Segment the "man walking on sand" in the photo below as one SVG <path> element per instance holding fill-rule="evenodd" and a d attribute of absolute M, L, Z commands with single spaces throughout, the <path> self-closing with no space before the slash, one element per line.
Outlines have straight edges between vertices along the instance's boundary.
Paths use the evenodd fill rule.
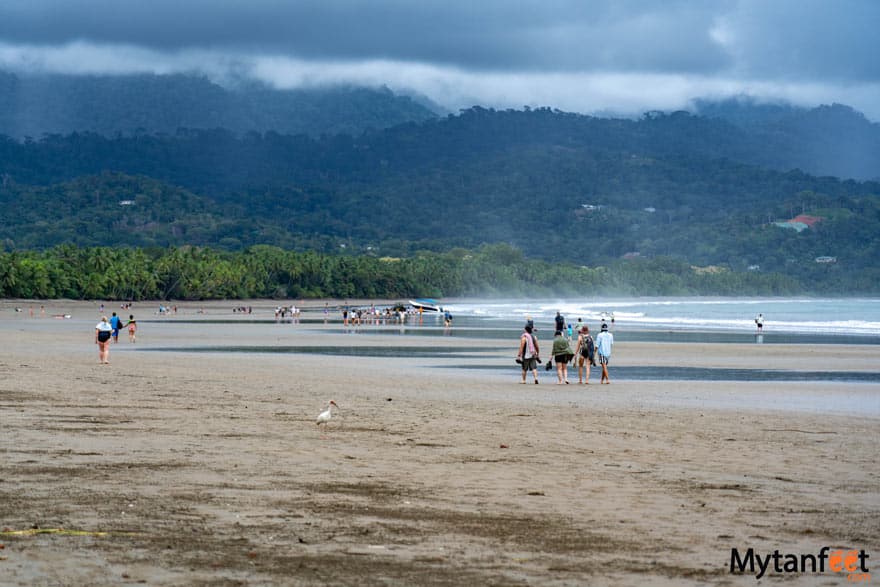
<path fill-rule="evenodd" d="M 122 320 L 114 311 L 111 318 L 109 322 L 111 326 L 112 330 L 112 339 L 114 343 L 118 343 L 118 337 L 119 331 L 122 326 Z"/>
<path fill-rule="evenodd" d="M 533 333 L 533 327 L 526 325 L 520 339 L 517 361 L 521 364 L 522 370 L 522 384 L 526 383 L 527 372 L 531 371 L 534 378 L 534 383 L 539 384 L 538 378 L 537 367 L 539 359 L 539 349 L 537 340 Z"/>
<path fill-rule="evenodd" d="M 602 372 L 600 384 L 610 384 L 610 378 L 608 372 L 608 364 L 610 360 L 613 344 L 613 336 L 608 330 L 608 325 L 604 322 L 601 326 L 601 332 L 596 338 L 596 350 L 602 370 Z"/>

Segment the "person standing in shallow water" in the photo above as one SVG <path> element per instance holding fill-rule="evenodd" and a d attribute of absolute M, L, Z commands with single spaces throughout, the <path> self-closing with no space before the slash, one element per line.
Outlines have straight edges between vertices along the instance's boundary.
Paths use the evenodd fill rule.
<path fill-rule="evenodd" d="M 111 336 L 113 329 L 106 316 L 102 316 L 101 321 L 96 325 L 95 336 L 95 342 L 98 346 L 99 350 L 99 362 L 102 364 L 109 364 L 109 353 Z"/>
<path fill-rule="evenodd" d="M 526 376 L 528 371 L 532 372 L 535 384 L 539 383 L 538 379 L 537 366 L 539 358 L 539 349 L 537 340 L 533 333 L 533 327 L 528 325 L 524 327 L 524 332 L 521 336 L 517 358 L 521 363 L 522 371 L 522 384 L 526 384 Z"/>
<path fill-rule="evenodd" d="M 602 374 L 600 384 L 610 384 L 610 377 L 608 371 L 608 367 L 613 345 L 613 335 L 609 332 L 607 323 L 603 323 L 601 327 L 601 331 L 596 340 L 596 350 L 602 370 Z"/>

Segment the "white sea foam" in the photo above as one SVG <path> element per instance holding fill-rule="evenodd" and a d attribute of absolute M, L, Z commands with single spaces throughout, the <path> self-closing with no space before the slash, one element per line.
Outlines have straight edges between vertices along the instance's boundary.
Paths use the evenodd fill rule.
<path fill-rule="evenodd" d="M 870 298 L 843 299 L 783 298 L 622 298 L 584 301 L 579 300 L 489 301 L 482 302 L 462 300 L 454 304 L 453 312 L 459 315 L 477 315 L 488 319 L 517 320 L 530 316 L 537 323 L 551 323 L 558 310 L 568 323 L 574 324 L 579 317 L 588 324 L 614 319 L 616 325 L 623 327 L 639 327 L 651 329 L 679 329 L 735 331 L 754 331 L 756 313 L 763 313 L 765 321 L 764 332 L 832 334 L 880 335 L 880 299 Z"/>

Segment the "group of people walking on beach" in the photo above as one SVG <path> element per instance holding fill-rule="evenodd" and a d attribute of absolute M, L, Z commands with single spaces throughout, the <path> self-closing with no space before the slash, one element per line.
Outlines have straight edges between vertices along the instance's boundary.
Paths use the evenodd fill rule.
<path fill-rule="evenodd" d="M 591 366 L 601 366 L 602 372 L 600 384 L 611 384 L 608 370 L 614 339 L 607 322 L 603 321 L 600 328 L 600 333 L 594 340 L 587 325 L 578 320 L 580 326 L 577 330 L 577 342 L 574 351 L 571 347 L 572 329 L 570 324 L 566 330 L 564 317 L 558 311 L 555 320 L 555 331 L 550 358 L 545 369 L 550 371 L 554 360 L 556 364 L 557 384 L 569 384 L 568 373 L 568 366 L 572 359 L 576 361 L 578 372 L 579 384 L 589 384 Z M 535 384 L 539 384 L 537 365 L 541 363 L 540 350 L 533 321 L 527 316 L 527 321 L 520 339 L 516 360 L 522 367 L 522 384 L 526 383 L 527 375 L 531 371 Z"/>
<path fill-rule="evenodd" d="M 99 362 L 102 364 L 109 364 L 109 354 L 111 341 L 114 343 L 118 342 L 119 331 L 124 328 L 127 328 L 129 335 L 129 341 L 132 343 L 136 342 L 137 323 L 131 314 L 127 323 L 123 324 L 123 319 L 114 312 L 109 320 L 106 315 L 101 317 L 101 321 L 95 326 L 95 342 L 98 346 L 99 354 Z"/>

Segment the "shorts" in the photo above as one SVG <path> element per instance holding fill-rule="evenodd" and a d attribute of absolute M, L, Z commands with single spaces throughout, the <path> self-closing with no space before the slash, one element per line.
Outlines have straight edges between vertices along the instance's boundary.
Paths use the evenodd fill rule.
<path fill-rule="evenodd" d="M 522 359 L 522 370 L 525 372 L 531 370 L 537 370 L 537 359 L 538 358 L 534 357 L 526 359 Z"/>
<path fill-rule="evenodd" d="M 610 361 L 610 356 L 606 356 L 601 354 L 597 354 L 599 364 L 604 365 L 608 365 Z"/>
<path fill-rule="evenodd" d="M 564 352 L 564 354 L 560 354 L 555 356 L 554 358 L 557 363 L 563 364 L 567 364 L 569 360 L 572 356 Z"/>

